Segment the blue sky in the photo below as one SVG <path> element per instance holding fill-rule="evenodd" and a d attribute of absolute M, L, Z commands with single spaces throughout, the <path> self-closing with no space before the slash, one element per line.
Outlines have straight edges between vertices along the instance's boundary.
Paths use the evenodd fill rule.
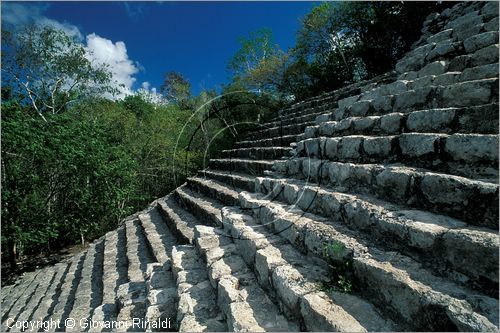
<path fill-rule="evenodd" d="M 87 43 L 100 57 L 107 57 L 111 54 L 118 59 L 114 64 L 132 90 L 136 90 L 145 82 L 149 82 L 149 88 L 161 86 L 163 72 L 172 70 L 180 72 L 188 78 L 192 85 L 193 93 L 197 94 L 203 88 L 215 88 L 219 85 L 228 81 L 226 66 L 228 61 L 238 48 L 237 38 L 254 30 L 265 27 L 272 30 L 276 42 L 284 50 L 294 45 L 296 32 L 300 25 L 300 19 L 314 7 L 314 2 L 16 2 L 2 2 L 2 18 L 5 23 L 19 24 L 43 20 L 56 23 L 81 37 L 83 44 Z"/>

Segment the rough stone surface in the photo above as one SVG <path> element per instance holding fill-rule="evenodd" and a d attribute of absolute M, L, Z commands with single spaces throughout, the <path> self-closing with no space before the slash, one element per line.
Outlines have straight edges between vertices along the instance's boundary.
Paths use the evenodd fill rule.
<path fill-rule="evenodd" d="M 395 71 L 293 104 L 258 129 L 236 140 L 236 148 L 221 153 L 235 158 L 210 159 L 209 166 L 166 197 L 157 199 L 142 211 L 124 219 L 121 225 L 62 263 L 26 273 L 11 285 L 2 287 L 2 331 L 8 331 L 7 317 L 18 321 L 52 319 L 64 322 L 66 318 L 120 321 L 131 326 L 133 317 L 151 321 L 168 320 L 171 326 L 160 331 L 499 331 L 498 276 L 499 261 L 498 110 L 498 2 L 459 2 L 442 12 L 429 15 L 422 29 L 422 36 L 396 65 Z M 81 328 L 60 327 L 67 332 Z M 128 331 L 130 326 L 111 330 Z M 153 327 L 135 330 L 156 331 Z M 87 331 L 102 331 L 94 327 Z"/>

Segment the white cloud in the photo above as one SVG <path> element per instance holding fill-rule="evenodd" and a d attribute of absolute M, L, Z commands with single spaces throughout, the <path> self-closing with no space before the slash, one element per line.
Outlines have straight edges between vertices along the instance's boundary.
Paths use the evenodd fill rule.
<path fill-rule="evenodd" d="M 115 86 L 120 92 L 117 97 L 121 98 L 132 93 L 132 87 L 136 79 L 132 76 L 137 73 L 138 69 L 134 62 L 128 57 L 126 46 L 124 42 L 120 41 L 114 43 L 110 40 L 99 36 L 93 33 L 86 36 L 86 44 L 87 58 L 96 64 L 105 64 L 112 75 Z"/>
<path fill-rule="evenodd" d="M 26 25 L 35 23 L 44 26 L 51 26 L 57 29 L 62 30 L 68 35 L 73 37 L 80 41 L 84 40 L 80 30 L 76 26 L 66 22 L 60 22 L 43 16 L 44 11 L 48 8 L 48 4 L 33 3 L 27 4 L 4 2 L 2 5 L 2 23 L 7 25 L 7 27 L 15 29 Z"/>
<path fill-rule="evenodd" d="M 141 88 L 138 89 L 137 93 L 141 95 L 145 100 L 154 104 L 163 105 L 169 104 L 168 103 L 168 101 L 164 96 L 157 92 L 157 90 L 155 87 L 151 87 L 150 82 L 146 81 L 141 84 Z"/>

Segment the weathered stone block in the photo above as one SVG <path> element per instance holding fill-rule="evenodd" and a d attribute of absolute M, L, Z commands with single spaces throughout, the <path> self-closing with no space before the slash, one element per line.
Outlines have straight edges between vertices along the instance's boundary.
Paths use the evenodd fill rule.
<path fill-rule="evenodd" d="M 451 38 L 451 37 L 453 30 L 454 29 L 448 29 L 441 31 L 427 38 L 427 43 L 437 43 L 447 39 Z"/>
<path fill-rule="evenodd" d="M 460 81 L 467 81 L 478 80 L 488 78 L 493 78 L 499 76 L 499 68 L 498 63 L 492 63 L 494 64 L 489 64 L 465 69 L 462 73 L 460 77 Z"/>
<path fill-rule="evenodd" d="M 437 86 L 445 86 L 453 84 L 459 81 L 461 74 L 461 72 L 448 72 L 443 74 L 442 74 L 435 77 L 433 81 L 433 84 Z"/>
<path fill-rule="evenodd" d="M 446 139 L 444 150 L 455 160 L 461 160 L 469 162 L 498 162 L 498 157 L 499 143 L 497 135 L 462 134 L 453 134 Z"/>
<path fill-rule="evenodd" d="M 337 149 L 338 156 L 342 159 L 356 159 L 360 157 L 360 148 L 364 137 L 360 136 L 351 136 L 347 137 L 343 137 L 340 141 L 340 145 Z"/>
<path fill-rule="evenodd" d="M 324 155 L 326 158 L 331 159 L 333 160 L 338 158 L 338 150 L 339 138 L 326 138 L 325 142 L 325 146 Z"/>
<path fill-rule="evenodd" d="M 404 116 L 402 113 L 390 113 L 392 114 L 385 115 L 381 117 L 380 124 L 380 128 L 385 132 L 389 134 L 392 134 L 399 133 L 401 128 L 402 120 Z"/>
<path fill-rule="evenodd" d="M 499 28 L 499 22 L 498 17 L 495 17 L 491 19 L 491 20 L 484 24 L 484 29 L 487 31 L 494 31 L 498 32 Z"/>
<path fill-rule="evenodd" d="M 348 109 L 351 116 L 365 116 L 368 112 L 370 108 L 370 102 L 372 101 L 368 101 L 364 100 L 366 101 L 359 101 L 352 104 Z"/>
<path fill-rule="evenodd" d="M 472 56 L 471 61 L 471 65 L 474 66 L 479 66 L 493 63 L 498 62 L 499 58 L 499 49 L 498 44 L 494 44 L 496 45 L 491 45 L 481 49 L 477 50 Z"/>
<path fill-rule="evenodd" d="M 378 190 L 379 194 L 388 196 L 399 201 L 405 201 L 406 196 L 410 189 L 411 180 L 414 172 L 410 169 L 395 167 L 387 168 L 376 176 L 375 180 Z"/>
<path fill-rule="evenodd" d="M 417 48 L 411 51 L 401 60 L 396 64 L 396 69 L 397 73 L 402 73 L 406 72 L 419 70 L 421 68 L 425 65 L 425 58 L 428 53 L 435 47 L 435 43 L 430 43 Z"/>
<path fill-rule="evenodd" d="M 369 130 L 373 128 L 375 124 L 379 117 L 376 117 L 372 116 L 370 117 L 365 117 L 353 120 L 352 125 L 353 123 L 353 130 L 357 132 L 359 132 Z"/>
<path fill-rule="evenodd" d="M 452 122 L 455 117 L 456 113 L 456 109 L 451 108 L 447 109 L 434 109 L 422 111 L 416 111 L 409 114 L 406 124 L 408 129 L 415 132 L 433 132 L 438 131 L 440 132 L 449 130 Z"/>
<path fill-rule="evenodd" d="M 472 60 L 472 56 L 470 55 L 460 55 L 462 56 L 458 56 L 451 60 L 447 70 L 451 71 L 455 72 L 455 71 L 459 72 L 470 66 Z"/>
<path fill-rule="evenodd" d="M 353 164 L 349 163 L 343 163 L 333 162 L 329 164 L 329 175 L 330 183 L 338 185 L 341 185 L 345 183 L 347 179 L 351 178 L 351 170 L 353 166 Z"/>
<path fill-rule="evenodd" d="M 483 48 L 489 46 L 493 44 L 498 43 L 498 31 L 489 31 L 476 35 L 472 36 L 464 40 L 464 48 L 467 53 L 471 53 Z"/>
<path fill-rule="evenodd" d="M 440 61 L 436 61 L 428 64 L 424 67 L 418 72 L 420 78 L 421 77 L 422 77 L 430 75 L 438 75 L 442 74 L 446 72 L 448 66 L 448 62 L 442 60 Z"/>
<path fill-rule="evenodd" d="M 419 157 L 427 154 L 431 154 L 436 153 L 436 149 L 437 141 L 441 136 L 440 135 L 432 134 L 409 133 L 407 134 L 402 134 L 399 139 L 399 143 L 403 155 L 414 158 L 415 157 Z"/>
<path fill-rule="evenodd" d="M 366 137 L 363 142 L 363 148 L 366 154 L 370 156 L 376 157 L 378 159 L 382 159 L 387 158 L 390 156 L 392 149 L 392 144 L 394 140 L 394 137 L 390 137 L 384 136 L 386 137 Z"/>
<path fill-rule="evenodd" d="M 341 109 L 345 109 L 347 108 L 357 101 L 359 97 L 358 95 L 354 95 L 340 100 L 338 102 L 338 108 Z"/>
<path fill-rule="evenodd" d="M 489 103 L 491 99 L 493 91 L 493 81 L 489 80 L 483 80 L 479 81 L 472 81 L 459 83 L 448 86 L 442 91 L 441 100 L 442 105 L 446 107 L 457 106 L 465 106 L 485 104 Z"/>
<path fill-rule="evenodd" d="M 383 96 L 380 96 L 376 98 L 372 101 L 372 106 L 375 111 L 378 112 L 391 110 L 394 98 L 392 95 L 387 95 Z"/>
<path fill-rule="evenodd" d="M 426 105 L 428 99 L 431 94 L 434 90 L 434 87 L 423 87 L 415 90 L 411 90 L 401 94 L 396 97 L 396 100 L 394 105 L 394 109 L 397 110 L 407 111 L 413 109 Z"/>

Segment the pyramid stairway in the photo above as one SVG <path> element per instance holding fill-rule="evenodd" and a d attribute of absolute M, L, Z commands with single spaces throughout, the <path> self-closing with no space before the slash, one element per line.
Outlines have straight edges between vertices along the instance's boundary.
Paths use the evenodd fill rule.
<path fill-rule="evenodd" d="M 236 143 L 235 149 L 224 151 L 222 158 L 210 160 L 209 167 L 166 196 L 153 202 L 147 209 L 126 219 L 120 227 L 92 243 L 89 249 L 64 262 L 29 273 L 1 290 L 2 331 L 42 331 L 40 327 L 20 327 L 13 324 L 49 320 L 61 323 L 50 331 L 435 331 L 498 331 L 498 286 L 499 257 L 498 214 L 498 2 L 462 3 L 426 19 L 421 38 L 391 73 L 295 104 Z M 103 323 L 121 323 L 111 329 Z"/>

